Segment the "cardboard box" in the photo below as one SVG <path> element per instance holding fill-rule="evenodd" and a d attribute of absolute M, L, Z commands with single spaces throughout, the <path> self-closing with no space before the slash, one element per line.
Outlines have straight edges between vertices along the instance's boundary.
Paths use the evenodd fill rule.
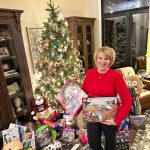
<path fill-rule="evenodd" d="M 81 109 L 82 105 L 82 98 L 86 98 L 87 96 L 87 95 L 79 86 L 75 81 L 69 80 L 62 88 L 59 93 L 57 97 L 59 101 L 63 107 L 69 114 L 73 116 Z"/>
<path fill-rule="evenodd" d="M 118 110 L 117 101 L 117 97 L 98 97 L 94 98 L 91 98 L 83 99 L 83 121 L 87 122 L 89 121 L 96 122 L 103 121 L 108 119 L 113 118 L 116 116 Z"/>
<path fill-rule="evenodd" d="M 140 115 L 136 116 L 130 116 L 130 122 L 131 128 L 136 130 L 139 129 L 145 130 L 146 128 L 146 122 L 145 115 Z"/>

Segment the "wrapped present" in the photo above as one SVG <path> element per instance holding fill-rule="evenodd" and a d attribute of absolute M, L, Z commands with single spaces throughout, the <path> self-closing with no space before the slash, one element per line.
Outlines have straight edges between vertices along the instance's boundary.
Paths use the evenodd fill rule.
<path fill-rule="evenodd" d="M 121 131 L 118 131 L 116 137 L 116 150 L 129 150 L 129 132 L 128 128 L 125 129 Z"/>
<path fill-rule="evenodd" d="M 62 133 L 64 141 L 67 142 L 71 142 L 75 140 L 75 129 L 69 128 L 64 128 L 63 131 L 63 135 Z"/>

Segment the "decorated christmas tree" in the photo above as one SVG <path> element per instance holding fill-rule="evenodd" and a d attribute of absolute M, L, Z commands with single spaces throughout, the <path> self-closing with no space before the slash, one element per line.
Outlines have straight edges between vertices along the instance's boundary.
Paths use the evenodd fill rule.
<path fill-rule="evenodd" d="M 118 22 L 113 25 L 114 27 L 113 26 L 112 39 L 112 46 L 116 52 L 116 59 L 114 68 L 120 68 L 122 66 L 126 66 L 125 62 L 126 58 L 126 44 L 127 46 L 126 41 L 126 18 L 124 17 L 119 21 L 121 22 Z"/>
<path fill-rule="evenodd" d="M 79 58 L 79 51 L 72 46 L 72 42 L 69 37 L 68 24 L 65 20 L 61 12 L 59 7 L 55 7 L 53 2 L 50 0 L 48 4 L 48 8 L 46 10 L 48 13 L 48 17 L 47 22 L 44 22 L 44 27 L 42 31 L 41 40 L 41 48 L 38 50 L 39 52 L 36 68 L 37 68 L 39 73 L 41 73 L 41 78 L 37 81 L 37 85 L 35 90 L 35 94 L 39 94 L 44 96 L 48 101 L 51 106 L 57 106 L 58 102 L 57 97 L 58 93 L 67 80 L 74 80 L 79 84 L 79 86 L 82 81 L 83 75 L 81 61 Z"/>

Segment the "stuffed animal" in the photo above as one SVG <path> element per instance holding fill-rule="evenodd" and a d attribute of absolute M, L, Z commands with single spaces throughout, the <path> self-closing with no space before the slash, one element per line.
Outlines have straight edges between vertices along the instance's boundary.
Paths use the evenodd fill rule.
<path fill-rule="evenodd" d="M 129 76 L 125 78 L 126 83 L 129 88 L 133 87 L 135 89 L 135 93 L 138 95 L 140 95 L 140 94 L 142 91 L 143 87 L 143 83 L 141 81 L 141 77 L 137 75 L 131 75 L 133 76 Z"/>
<path fill-rule="evenodd" d="M 143 86 L 141 79 L 141 77 L 137 75 L 132 75 L 127 77 L 126 76 L 125 80 L 128 88 L 134 88 L 135 92 L 135 95 L 136 97 L 137 98 L 133 99 L 134 111 L 133 111 L 135 115 L 140 115 L 141 113 L 141 106 L 139 100 L 140 93 L 142 92 Z"/>
<path fill-rule="evenodd" d="M 37 95 L 33 98 L 36 98 L 34 99 L 34 103 L 33 112 L 32 110 L 31 114 L 34 115 L 33 118 L 34 120 L 38 120 L 39 118 L 42 119 L 46 119 L 51 115 L 50 108 L 48 108 L 48 104 L 46 99 L 42 96 L 38 95 Z"/>

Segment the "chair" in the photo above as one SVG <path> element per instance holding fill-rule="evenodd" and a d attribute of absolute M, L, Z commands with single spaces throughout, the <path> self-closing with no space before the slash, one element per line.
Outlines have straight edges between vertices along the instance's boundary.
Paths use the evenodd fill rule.
<path fill-rule="evenodd" d="M 147 81 L 143 79 L 141 81 L 143 82 L 144 86 L 145 87 L 147 87 L 146 89 L 144 88 L 143 88 L 141 93 L 140 94 L 139 100 L 141 105 L 141 109 L 143 110 L 149 108 L 150 108 L 150 81 Z M 131 67 L 125 67 L 116 69 L 118 71 L 124 76 L 122 77 L 126 77 L 132 75 L 136 75 L 134 69 Z M 145 83 L 147 85 L 145 86 Z"/>
<path fill-rule="evenodd" d="M 146 70 L 146 57 L 142 56 L 139 56 L 137 59 L 137 71 L 140 70 Z"/>

